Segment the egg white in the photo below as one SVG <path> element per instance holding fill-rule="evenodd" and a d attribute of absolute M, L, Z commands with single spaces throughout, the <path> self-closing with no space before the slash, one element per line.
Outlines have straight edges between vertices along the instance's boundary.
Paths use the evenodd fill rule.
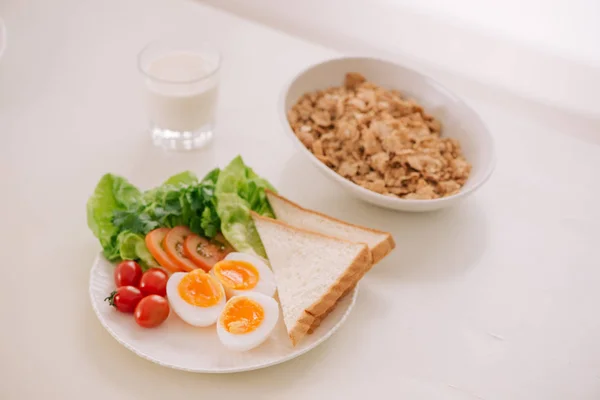
<path fill-rule="evenodd" d="M 261 293 L 267 296 L 273 297 L 276 291 L 276 282 L 272 271 L 265 261 L 259 257 L 244 253 L 236 252 L 231 252 L 225 258 L 225 260 L 239 261 L 243 261 L 253 265 L 258 272 L 259 276 L 258 282 L 254 288 L 245 290 L 231 289 L 224 286 L 224 288 L 228 298 L 239 295 L 243 295 L 249 293 Z M 213 270 L 210 272 L 219 280 Z"/>
<path fill-rule="evenodd" d="M 178 286 L 181 281 L 188 273 L 178 272 L 172 274 L 167 283 L 166 291 L 168 300 L 174 312 L 184 321 L 192 326 L 203 327 L 213 325 L 217 320 L 226 303 L 226 298 L 224 290 L 221 284 L 217 281 L 218 286 L 221 291 L 221 298 L 218 303 L 213 306 L 207 307 L 193 306 L 180 297 Z"/>
<path fill-rule="evenodd" d="M 269 337 L 276 325 L 279 318 L 279 309 L 278 304 L 273 298 L 260 293 L 247 293 L 240 296 L 236 296 L 229 300 L 228 302 L 241 297 L 245 297 L 254 300 L 263 307 L 264 313 L 264 318 L 261 324 L 254 330 L 248 333 L 240 334 L 234 334 L 227 331 L 224 326 L 222 319 L 224 312 L 222 312 L 217 323 L 217 334 L 222 344 L 230 350 L 243 352 L 254 348 L 260 345 Z"/>

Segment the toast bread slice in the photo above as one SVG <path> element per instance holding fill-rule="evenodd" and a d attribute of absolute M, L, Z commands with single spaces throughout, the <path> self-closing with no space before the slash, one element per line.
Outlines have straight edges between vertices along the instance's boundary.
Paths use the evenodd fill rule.
<path fill-rule="evenodd" d="M 266 193 L 271 206 L 277 218 L 292 225 L 302 228 L 316 231 L 328 235 L 354 241 L 366 243 L 372 251 L 373 265 L 381 260 L 395 248 L 395 243 L 390 233 L 360 226 L 342 221 L 319 212 L 305 208 L 276 193 L 267 190 Z M 316 316 L 308 332 L 311 333 L 319 326 L 321 322 L 335 308 L 335 304 L 321 315 Z M 344 296 L 353 290 L 353 286 L 346 291 Z"/>
<path fill-rule="evenodd" d="M 395 248 L 395 243 L 393 238 L 390 233 L 364 227 L 345 222 L 316 211 L 304 208 L 286 198 L 271 191 L 267 190 L 266 195 L 277 219 L 296 227 L 355 242 L 359 242 L 366 243 L 372 252 L 373 264 L 377 263 Z"/>
<path fill-rule="evenodd" d="M 372 264 L 372 255 L 367 245 L 333 237 L 293 226 L 281 221 L 261 216 L 253 212 L 252 217 L 263 244 L 276 279 L 281 307 L 290 339 L 294 347 L 322 317 L 332 310 L 343 295 L 353 288 L 370 268 Z"/>

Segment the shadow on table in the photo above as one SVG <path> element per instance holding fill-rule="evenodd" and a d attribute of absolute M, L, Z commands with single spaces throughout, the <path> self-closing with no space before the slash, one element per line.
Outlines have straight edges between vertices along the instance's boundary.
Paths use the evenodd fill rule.
<path fill-rule="evenodd" d="M 262 391 L 263 395 L 293 393 L 295 384 L 306 384 L 306 377 L 313 368 L 318 368 L 321 361 L 327 358 L 340 358 L 339 352 L 348 351 L 343 344 L 344 340 L 352 340 L 352 330 L 340 330 L 323 345 L 293 360 L 272 367 L 254 371 L 230 374 L 201 374 L 165 368 L 139 357 L 132 352 L 127 350 L 111 337 L 101 326 L 91 308 L 82 319 L 85 325 L 85 333 L 81 350 L 103 382 L 110 382 L 116 392 L 124 398 L 136 399 L 140 398 L 162 400 L 176 395 L 186 397 L 192 394 L 202 397 L 203 393 L 215 393 L 215 387 L 227 399 L 238 393 Z"/>
<path fill-rule="evenodd" d="M 347 192 L 324 176 L 300 153 L 296 153 L 283 167 L 284 180 L 275 183 L 280 193 L 308 208 L 314 209 L 349 222 L 391 232 L 396 242 L 396 249 L 368 274 L 369 279 L 398 280 L 443 280 L 462 274 L 474 267 L 484 251 L 489 235 L 486 217 L 475 195 L 454 207 L 434 212 L 422 213 L 411 213 L 394 211 L 377 207 L 351 197 Z"/>

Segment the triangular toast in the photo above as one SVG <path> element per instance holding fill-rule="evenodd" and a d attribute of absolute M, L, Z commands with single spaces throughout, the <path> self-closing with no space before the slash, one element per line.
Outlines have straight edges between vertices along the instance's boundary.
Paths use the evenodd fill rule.
<path fill-rule="evenodd" d="M 314 321 L 332 309 L 346 291 L 355 286 L 372 264 L 371 252 L 366 244 L 349 241 L 294 227 L 283 222 L 252 213 L 253 219 L 263 244 L 276 279 L 280 303 L 283 313 L 283 318 L 293 345 L 297 344 L 313 326 Z"/>
<path fill-rule="evenodd" d="M 277 219 L 296 227 L 355 242 L 359 242 L 366 243 L 372 252 L 373 264 L 377 263 L 394 249 L 395 243 L 390 233 L 364 227 L 347 223 L 318 212 L 304 208 L 293 202 L 271 191 L 267 191 L 267 197 Z"/>

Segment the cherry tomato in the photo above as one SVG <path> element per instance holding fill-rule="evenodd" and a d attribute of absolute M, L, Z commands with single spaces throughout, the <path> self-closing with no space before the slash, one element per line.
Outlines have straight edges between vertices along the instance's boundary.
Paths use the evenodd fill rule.
<path fill-rule="evenodd" d="M 114 272 L 114 278 L 115 284 L 117 288 L 123 286 L 132 286 L 136 287 L 139 285 L 142 274 L 142 270 L 140 266 L 137 262 L 130 260 L 124 260 L 117 265 Z"/>
<path fill-rule="evenodd" d="M 163 245 L 164 250 L 172 261 L 183 271 L 191 271 L 198 268 L 198 266 L 184 254 L 183 249 L 184 242 L 186 238 L 193 234 L 190 229 L 184 226 L 176 226 L 169 231 L 164 238 Z"/>
<path fill-rule="evenodd" d="M 194 234 L 187 236 L 183 245 L 183 251 L 187 258 L 190 259 L 193 263 L 207 272 L 219 261 L 221 261 L 228 253 L 232 251 L 232 248 L 227 245 L 224 239 L 221 243 L 217 238 L 212 242 L 207 239 Z"/>
<path fill-rule="evenodd" d="M 153 294 L 142 299 L 135 309 L 134 316 L 137 323 L 139 325 L 146 328 L 150 328 L 155 327 L 163 323 L 168 317 L 170 310 L 168 302 L 165 298 L 158 295 Z"/>
<path fill-rule="evenodd" d="M 152 255 L 161 266 L 172 272 L 178 272 L 183 270 L 177 266 L 168 255 L 163 248 L 164 239 L 167 234 L 170 230 L 169 228 L 158 228 L 148 233 L 145 238 L 145 242 L 148 249 Z"/>
<path fill-rule="evenodd" d="M 143 298 L 144 296 L 138 288 L 131 286 L 121 286 L 111 293 L 109 297 L 105 298 L 105 301 L 108 301 L 111 306 L 115 307 L 118 311 L 126 313 L 132 313 Z"/>
<path fill-rule="evenodd" d="M 152 268 L 147 271 L 143 274 L 140 282 L 139 287 L 144 296 L 155 294 L 161 296 L 166 296 L 166 287 L 168 279 L 168 276 L 166 272 L 158 268 Z"/>

